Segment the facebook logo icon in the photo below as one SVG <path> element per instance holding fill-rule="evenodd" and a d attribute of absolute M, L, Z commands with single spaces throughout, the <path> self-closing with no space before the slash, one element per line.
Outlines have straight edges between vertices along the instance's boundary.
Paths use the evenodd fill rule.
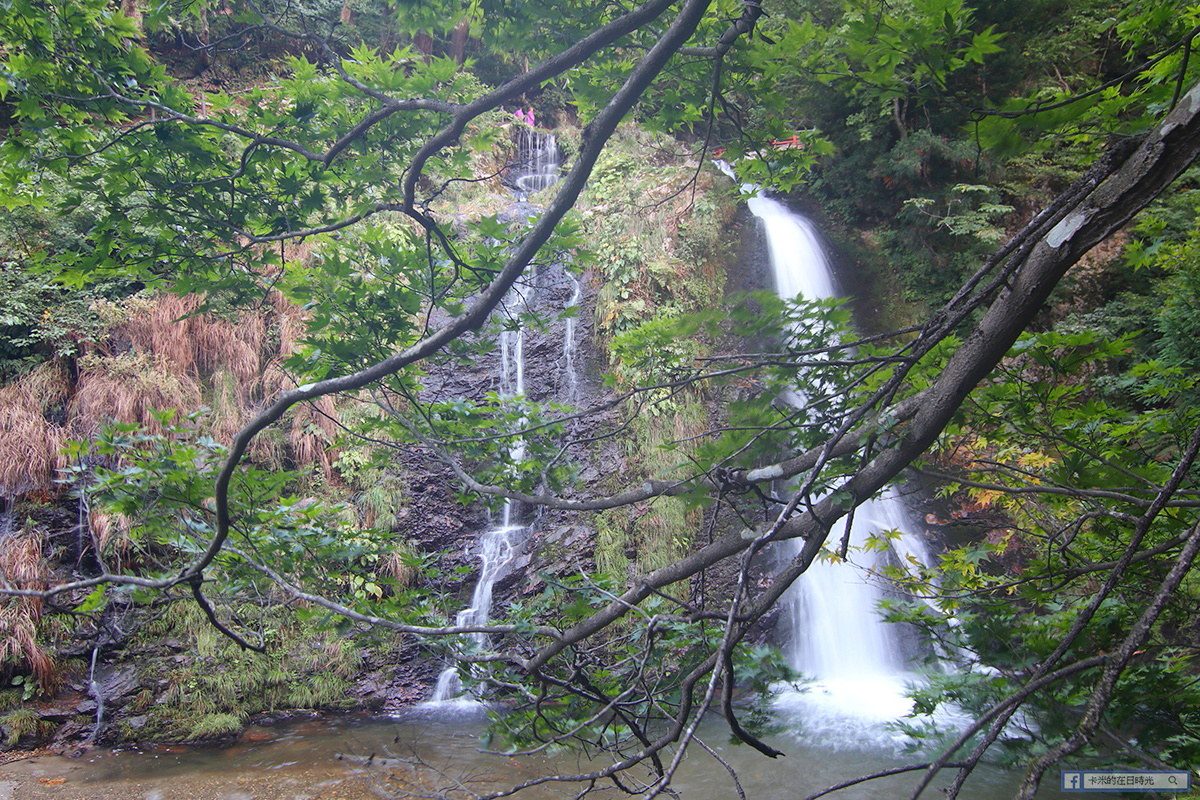
<path fill-rule="evenodd" d="M 1061 789 L 1066 790 L 1081 790 L 1083 787 L 1082 773 L 1073 771 L 1064 771 L 1061 773 L 1062 779 L 1062 784 Z"/>

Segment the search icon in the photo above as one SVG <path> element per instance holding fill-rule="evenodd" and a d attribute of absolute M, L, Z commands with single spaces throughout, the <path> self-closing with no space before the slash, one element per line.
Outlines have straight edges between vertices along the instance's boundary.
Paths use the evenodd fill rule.
<path fill-rule="evenodd" d="M 1178 785 L 1178 781 L 1176 775 L 1170 775 L 1168 778 L 1168 782 L 1173 785 Z"/>

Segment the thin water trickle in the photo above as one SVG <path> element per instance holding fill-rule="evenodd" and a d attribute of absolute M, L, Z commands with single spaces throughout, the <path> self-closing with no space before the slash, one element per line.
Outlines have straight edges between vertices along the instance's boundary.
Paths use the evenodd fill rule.
<path fill-rule="evenodd" d="M 456 614 L 456 626 L 486 626 L 491 618 L 492 599 L 495 586 L 508 572 L 528 533 L 528 526 L 521 523 L 521 508 L 513 501 L 506 498 L 501 510 L 499 523 L 481 533 L 478 540 L 480 573 L 474 589 L 471 604 Z M 502 331 L 499 337 L 500 362 L 499 391 L 502 398 L 518 403 L 524 402 L 526 391 L 526 327 L 519 321 L 538 301 L 537 275 L 532 281 L 515 285 L 501 305 L 499 312 L 506 320 L 515 320 L 517 324 Z M 553 134 L 524 129 L 521 141 L 522 164 L 513 180 L 519 191 L 526 192 L 544 188 L 557 181 L 560 158 Z M 449 665 L 441 672 L 427 706 L 461 706 L 476 702 L 463 696 L 462 678 L 457 666 Z M 566 384 L 572 397 L 578 382 L 574 364 L 574 317 L 567 315 L 563 355 Z M 518 465 L 526 459 L 526 440 L 516 435 L 508 447 L 511 464 Z M 573 276 L 569 276 L 574 288 L 567 306 L 578 305 L 582 287 Z M 488 647 L 486 633 L 474 632 L 468 636 L 478 649 Z M 516 426 L 522 428 L 526 421 L 522 416 Z"/>
<path fill-rule="evenodd" d="M 96 703 L 95 723 L 86 740 L 86 744 L 92 744 L 102 729 L 104 719 L 105 701 L 103 690 L 96 678 L 96 669 L 100 648 L 99 637 L 93 647 L 90 662 L 88 685 L 88 690 Z"/>
<path fill-rule="evenodd" d="M 564 308 L 568 312 L 564 321 L 564 337 L 562 353 L 564 384 L 561 401 L 568 405 L 574 405 L 578 399 L 579 381 L 575 363 L 577 346 L 576 341 L 576 317 L 573 311 L 578 308 L 581 299 L 582 287 L 580 282 L 574 275 L 566 273 L 572 287 L 572 293 Z"/>

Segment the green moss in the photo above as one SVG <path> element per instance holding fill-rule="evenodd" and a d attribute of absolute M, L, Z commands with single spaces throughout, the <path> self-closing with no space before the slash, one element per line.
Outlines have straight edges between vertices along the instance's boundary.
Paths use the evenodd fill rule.
<path fill-rule="evenodd" d="M 635 128 L 622 128 L 599 159 L 589 187 L 579 206 L 597 271 L 603 278 L 594 312 L 602 343 L 659 315 L 670 317 L 714 307 L 723 294 L 729 254 L 720 234 L 736 211 L 737 204 L 727 182 L 703 171 L 698 175 L 677 143 Z M 676 187 L 690 184 L 690 190 L 681 194 Z"/>
<path fill-rule="evenodd" d="M 626 332 L 718 307 L 725 292 L 727 268 L 733 259 L 726 231 L 739 206 L 730 183 L 708 171 L 699 172 L 675 143 L 631 126 L 621 129 L 600 159 L 580 207 L 601 282 L 596 305 L 596 327 L 601 348 Z M 689 550 L 697 520 L 681 499 L 659 498 L 645 507 L 607 511 L 594 517 L 597 533 L 595 557 L 597 569 L 624 583 L 632 570 L 644 574 L 678 559 Z M 708 426 L 703 397 L 666 392 L 646 395 L 647 403 L 631 421 L 625 444 L 630 468 L 645 478 L 683 477 L 689 441 Z M 609 362 L 619 386 L 654 384 L 663 376 L 654 374 L 655 364 L 638 362 L 618 347 L 609 351 Z M 680 343 L 686 350 L 675 354 L 682 363 L 712 351 L 702 335 Z M 679 194 L 674 187 L 690 183 L 689 191 Z"/>
<path fill-rule="evenodd" d="M 131 711 L 138 712 L 145 711 L 153 707 L 155 700 L 154 692 L 152 690 L 143 688 L 131 701 L 129 707 Z"/>
<path fill-rule="evenodd" d="M 595 558 L 597 570 L 615 578 L 622 584 L 628 579 L 629 559 L 626 553 L 628 538 L 625 520 L 626 514 L 617 509 L 604 511 L 596 515 L 593 521 L 597 531 Z"/>
<path fill-rule="evenodd" d="M 595 560 L 598 570 L 612 576 L 623 583 L 629 578 L 630 567 L 629 550 L 634 551 L 633 569 L 639 574 L 645 574 L 671 563 L 686 554 L 692 546 L 693 534 L 699 522 L 697 511 L 689 511 L 685 502 L 680 498 L 659 497 L 646 506 L 629 509 L 614 509 L 594 516 L 597 533 Z M 631 420 L 626 447 L 630 467 L 644 478 L 666 479 L 683 477 L 687 470 L 687 454 L 693 440 L 707 425 L 707 415 L 704 405 L 697 399 L 678 399 L 661 404 L 656 413 L 644 413 Z"/>
<path fill-rule="evenodd" d="M 268 631 L 266 653 L 245 651 L 210 626 L 201 610 L 191 603 L 180 602 L 167 609 L 139 635 L 139 645 L 151 646 L 165 637 L 183 642 L 184 650 L 195 654 L 194 662 L 174 664 L 161 675 L 167 687 L 157 693 L 144 691 L 135 697 L 130 708 L 147 716 L 147 722 L 139 728 L 117 727 L 122 738 L 144 741 L 182 741 L 227 736 L 239 729 L 243 720 L 257 713 L 299 708 L 342 709 L 355 705 L 348 695 L 363 658 L 356 643 L 319 628 L 316 624 L 295 618 L 286 609 L 248 606 L 231 609 L 242 619 L 256 619 L 261 630 Z"/>

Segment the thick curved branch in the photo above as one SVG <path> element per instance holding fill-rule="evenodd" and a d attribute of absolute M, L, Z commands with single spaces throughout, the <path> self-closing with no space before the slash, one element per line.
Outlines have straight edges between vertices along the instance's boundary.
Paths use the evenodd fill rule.
<path fill-rule="evenodd" d="M 744 0 L 742 13 L 721 36 L 716 45 L 709 47 L 689 47 L 681 50 L 681 55 L 696 57 L 709 58 L 720 60 L 732 47 L 739 38 L 751 33 L 763 13 L 761 5 L 757 0 Z"/>
<path fill-rule="evenodd" d="M 425 165 L 432 156 L 458 138 L 470 120 L 578 65 L 597 52 L 662 15 L 672 4 L 674 0 L 653 0 L 638 7 L 585 37 L 577 43 L 458 110 L 451 123 L 427 142 L 415 155 L 403 183 L 404 205 L 415 212 L 416 187 Z M 660 45 L 666 38 L 665 34 L 631 73 L 625 85 L 610 102 L 610 107 L 628 87 L 636 87 L 637 97 L 649 83 L 639 78 L 647 64 L 663 55 Z M 591 134 L 599 134 L 607 123 L 602 120 L 606 112 L 602 112 L 588 129 Z M 680 41 L 666 56 L 671 55 L 683 45 Z M 656 74 L 665 64 L 665 59 L 652 72 Z"/>
<path fill-rule="evenodd" d="M 205 552 L 181 572 L 185 577 L 201 572 L 217 555 L 228 536 L 231 522 L 228 495 L 231 480 L 253 437 L 280 418 L 292 405 L 324 395 L 355 390 L 377 381 L 427 357 L 468 331 L 479 328 L 519 277 L 569 209 L 573 207 L 600 153 L 617 126 L 672 55 L 693 33 L 708 5 L 707 0 L 689 0 L 671 27 L 634 69 L 624 84 L 591 124 L 574 166 L 564 179 L 555 198 L 511 256 L 495 280 L 470 303 L 467 310 L 432 334 L 384 360 L 354 373 L 305 385 L 283 393 L 275 403 L 261 413 L 234 438 L 228 457 L 215 482 L 216 530 Z"/>

